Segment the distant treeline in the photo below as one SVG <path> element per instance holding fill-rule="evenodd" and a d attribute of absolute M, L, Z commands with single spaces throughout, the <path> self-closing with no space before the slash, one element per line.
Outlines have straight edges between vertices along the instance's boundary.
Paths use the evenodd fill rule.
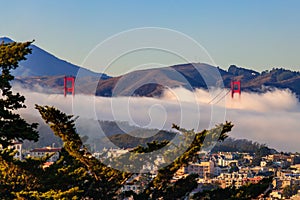
<path fill-rule="evenodd" d="M 234 152 L 238 151 L 240 152 L 255 153 L 260 149 L 267 148 L 272 152 L 277 151 L 273 149 L 269 149 L 265 144 L 259 144 L 258 142 L 254 142 L 246 139 L 235 139 L 230 137 L 226 139 L 221 143 L 217 143 L 213 149 L 212 148 L 212 152 L 216 152 L 220 151 L 227 152 Z"/>
<path fill-rule="evenodd" d="M 120 148 L 133 148 L 140 145 L 145 147 L 147 143 L 154 141 L 171 141 L 175 136 L 175 132 L 164 131 L 150 130 L 140 129 L 128 134 L 119 134 L 113 135 L 109 137 L 100 139 L 96 142 L 103 144 L 107 144 L 108 140 Z M 235 139 L 230 137 L 225 139 L 225 141 L 221 143 L 217 143 L 211 152 L 214 153 L 219 151 L 228 152 L 242 152 L 249 153 L 254 154 L 252 153 L 257 153 L 265 155 L 278 152 L 276 150 L 268 147 L 264 144 L 262 144 L 245 139 Z M 150 138 L 146 136 L 152 135 Z"/>
<path fill-rule="evenodd" d="M 99 139 L 93 140 L 96 144 L 97 148 L 96 148 L 98 151 L 102 149 L 102 147 L 106 147 L 106 148 L 111 147 L 113 146 L 109 146 L 109 142 L 120 148 L 134 148 L 138 146 L 147 146 L 147 143 L 150 143 L 154 141 L 162 142 L 163 141 L 170 141 L 175 137 L 176 133 L 162 130 L 152 129 L 137 129 L 133 131 L 132 131 L 127 134 L 117 134 L 107 137 Z"/>
<path fill-rule="evenodd" d="M 108 148 L 116 146 L 120 148 L 132 148 L 136 147 L 140 145 L 145 146 L 149 143 L 155 141 L 170 141 L 174 138 L 176 133 L 169 131 L 160 130 L 156 129 L 147 129 L 131 126 L 125 122 L 104 121 L 82 120 L 80 123 L 86 125 L 90 130 L 94 123 L 99 123 L 103 132 L 102 134 L 98 134 L 98 129 L 86 131 L 81 137 L 85 136 L 86 140 L 85 143 L 90 145 L 92 151 L 101 151 L 104 147 Z M 269 149 L 266 145 L 255 142 L 245 139 L 235 139 L 230 137 L 225 139 L 225 141 L 221 143 L 217 143 L 211 152 L 225 151 L 223 152 L 233 152 L 240 151 L 238 152 L 256 153 L 260 149 L 268 149 L 269 152 L 274 152 L 274 149 Z M 54 135 L 50 129 L 45 124 L 41 123 L 39 127 L 39 133 L 40 137 L 38 142 L 35 143 L 26 141 L 24 143 L 24 149 L 30 149 L 40 147 L 50 146 L 54 145 L 57 146 L 62 146 L 62 142 L 61 139 Z M 129 132 L 127 133 L 121 129 L 125 129 Z M 87 129 L 86 127 L 81 129 Z"/>

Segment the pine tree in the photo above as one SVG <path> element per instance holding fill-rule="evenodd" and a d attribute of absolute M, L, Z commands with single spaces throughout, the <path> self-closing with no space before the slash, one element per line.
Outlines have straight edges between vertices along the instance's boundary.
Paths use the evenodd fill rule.
<path fill-rule="evenodd" d="M 25 140 L 38 141 L 39 136 L 36 130 L 34 130 L 38 127 L 36 123 L 28 124 L 19 114 L 15 113 L 16 110 L 27 107 L 24 105 L 25 97 L 18 93 L 14 94 L 12 91 L 11 81 L 15 78 L 11 73 L 11 70 L 17 69 L 19 61 L 26 60 L 26 55 L 30 54 L 31 52 L 30 46 L 31 42 L 19 43 L 14 42 L 12 43 L 4 44 L 3 41 L 0 45 L 0 67 L 1 71 L 0 86 L 0 92 L 2 96 L 0 100 L 0 143 L 4 148 L 11 144 L 13 140 L 21 141 Z"/>
<path fill-rule="evenodd" d="M 76 186 L 81 190 L 83 190 L 84 196 L 80 196 L 83 198 L 102 199 L 111 199 L 118 194 L 122 184 L 133 174 L 129 173 L 121 172 L 112 168 L 108 167 L 95 158 L 91 156 L 90 152 L 85 147 L 82 142 L 80 137 L 76 130 L 75 126 L 75 122 L 76 118 L 71 115 L 67 115 L 64 113 L 53 107 L 45 106 L 40 106 L 36 105 L 36 108 L 40 113 L 45 122 L 48 124 L 53 131 L 55 135 L 59 136 L 63 142 L 63 149 L 70 155 L 73 160 L 73 162 L 77 162 L 78 170 L 75 169 L 76 172 L 81 171 L 86 176 L 82 177 L 78 177 Z M 59 179 L 61 177 L 55 177 Z M 70 167 L 70 165 L 66 165 Z"/>
<path fill-rule="evenodd" d="M 84 190 L 84 196 L 80 196 L 83 198 L 91 198 L 110 199 L 120 197 L 120 189 L 126 180 L 134 174 L 130 173 L 122 172 L 106 166 L 96 159 L 92 157 L 86 148 L 84 147 L 79 135 L 76 131 L 75 126 L 75 118 L 71 115 L 67 115 L 53 107 L 36 105 L 36 107 L 45 121 L 50 127 L 53 130 L 54 134 L 60 137 L 64 143 L 63 147 L 69 154 L 72 157 L 82 165 L 82 170 L 86 171 L 90 175 L 87 179 L 91 187 L 82 187 L 83 184 L 82 179 L 78 183 L 79 190 Z M 196 133 L 192 130 L 186 130 L 175 125 L 174 128 L 181 132 L 184 136 L 184 139 L 191 144 L 185 152 L 176 159 L 169 165 L 159 170 L 157 176 L 152 180 L 144 191 L 144 192 L 139 195 L 135 195 L 135 199 L 156 199 L 161 198 L 168 199 L 175 195 L 179 198 L 194 189 L 196 185 L 195 176 L 191 176 L 184 179 L 173 185 L 170 181 L 179 168 L 188 164 L 197 154 L 200 151 L 204 144 L 205 138 L 209 138 L 207 146 L 212 142 L 217 140 L 222 141 L 227 137 L 227 132 L 229 132 L 233 126 L 229 121 L 224 124 L 221 124 L 210 130 L 206 130 Z M 166 141 L 160 142 L 153 141 L 146 147 L 142 147 L 140 146 L 132 150 L 131 153 L 136 153 L 136 156 L 129 156 L 126 153 L 114 162 L 122 164 L 123 159 L 131 159 L 131 163 L 139 163 L 143 159 L 149 159 L 139 155 L 146 152 L 148 153 L 161 148 L 169 143 Z M 187 186 L 179 190 L 177 188 L 182 186 Z M 171 152 L 173 153 L 179 155 L 178 152 Z M 177 151 L 183 150 L 179 148 Z"/>

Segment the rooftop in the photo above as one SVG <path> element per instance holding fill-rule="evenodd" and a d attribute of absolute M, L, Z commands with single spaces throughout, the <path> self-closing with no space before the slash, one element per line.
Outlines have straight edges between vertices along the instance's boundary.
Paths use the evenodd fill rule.
<path fill-rule="evenodd" d="M 61 148 L 55 148 L 49 147 L 45 147 L 43 148 L 36 148 L 30 151 L 31 152 L 57 152 L 61 150 Z"/>

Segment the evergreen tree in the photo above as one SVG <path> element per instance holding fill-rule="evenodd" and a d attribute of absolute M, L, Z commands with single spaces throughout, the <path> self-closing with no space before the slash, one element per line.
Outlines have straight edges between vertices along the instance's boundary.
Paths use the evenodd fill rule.
<path fill-rule="evenodd" d="M 69 197 L 76 197 L 76 194 L 79 193 L 76 180 L 82 177 L 77 164 L 75 169 L 71 167 L 67 168 L 59 162 L 55 166 L 46 170 L 42 168 L 43 163 L 52 155 L 50 155 L 40 159 L 32 159 L 28 158 L 22 161 L 13 158 L 15 151 L 7 147 L 15 141 L 22 141 L 27 140 L 36 142 L 39 137 L 37 130 L 36 132 L 37 125 L 36 123 L 30 124 L 25 121 L 20 115 L 15 112 L 19 109 L 25 108 L 25 97 L 18 93 L 14 94 L 12 90 L 11 82 L 14 78 L 10 71 L 17 68 L 20 61 L 26 60 L 26 55 L 31 54 L 30 44 L 33 42 L 27 42 L 21 43 L 14 42 L 6 44 L 0 43 L 0 66 L 1 70 L 0 85 L 0 92 L 1 96 L 0 101 L 0 144 L 2 148 L 0 152 L 0 195 L 1 199 L 39 199 L 49 197 L 48 199 L 61 199 Z M 58 186 L 55 184 L 61 180 L 66 180 L 66 187 L 62 184 Z M 67 172 L 67 178 L 63 179 L 62 172 Z M 65 158 L 63 156 L 61 159 L 64 163 L 68 163 Z M 76 186 L 72 187 L 72 181 L 76 182 Z"/>
<path fill-rule="evenodd" d="M 79 135 L 76 131 L 75 124 L 75 118 L 71 115 L 67 115 L 64 113 L 53 107 L 45 106 L 40 106 L 36 105 L 36 109 L 40 112 L 41 116 L 50 127 L 53 131 L 55 135 L 59 136 L 63 142 L 63 149 L 72 157 L 73 161 L 79 163 L 80 169 L 85 175 L 85 177 L 77 177 L 77 186 L 79 189 L 84 191 L 82 198 L 103 199 L 111 199 L 120 193 L 120 189 L 122 185 L 132 174 L 130 173 L 121 172 L 112 168 L 108 167 L 95 158 L 91 156 L 91 154 L 88 150 L 83 144 Z"/>
<path fill-rule="evenodd" d="M 7 147 L 14 140 L 22 141 L 28 139 L 26 140 L 38 141 L 38 134 L 36 130 L 38 124 L 28 124 L 19 114 L 15 113 L 16 110 L 27 107 L 24 104 L 25 98 L 18 93 L 14 94 L 12 91 L 12 87 L 10 82 L 15 78 L 11 74 L 11 70 L 16 69 L 19 62 L 26 59 L 27 54 L 31 53 L 31 49 L 29 47 L 32 42 L 18 43 L 14 42 L 12 43 L 4 44 L 3 41 L 0 45 L 0 68 L 1 72 L 0 83 L 0 92 L 2 96 L 0 100 L 0 143 L 3 147 Z"/>

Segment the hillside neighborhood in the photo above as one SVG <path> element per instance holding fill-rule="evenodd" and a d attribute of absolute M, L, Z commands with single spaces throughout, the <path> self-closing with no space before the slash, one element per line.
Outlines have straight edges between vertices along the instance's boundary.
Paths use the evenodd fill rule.
<path fill-rule="evenodd" d="M 268 198 L 263 199 L 300 199 L 300 153 L 279 153 L 271 154 L 261 157 L 259 164 L 257 166 L 253 161 L 255 156 L 253 153 L 231 152 L 219 152 L 215 153 L 199 152 L 198 159 L 179 169 L 171 182 L 175 182 L 191 174 L 196 174 L 198 185 L 190 195 L 208 190 L 212 190 L 218 188 L 239 188 L 246 185 L 253 184 L 258 184 L 263 178 L 272 177 L 272 182 L 266 193 L 268 193 Z M 60 147 L 51 147 L 37 148 L 25 151 L 22 147 L 22 143 L 16 142 L 11 148 L 16 150 L 15 154 L 15 158 L 21 160 L 29 157 L 34 158 L 41 158 L 49 156 L 43 167 L 48 167 L 59 159 Z M 143 168 L 152 171 L 146 174 L 142 172 L 136 174 L 124 183 L 121 191 L 132 191 L 138 194 L 142 192 L 147 182 L 155 177 L 158 169 L 158 167 L 150 163 Z M 106 159 L 116 158 L 123 154 L 127 153 L 132 149 L 104 149 L 100 152 L 95 152 L 91 155 L 103 162 Z M 158 157 L 157 160 L 162 159 Z"/>

